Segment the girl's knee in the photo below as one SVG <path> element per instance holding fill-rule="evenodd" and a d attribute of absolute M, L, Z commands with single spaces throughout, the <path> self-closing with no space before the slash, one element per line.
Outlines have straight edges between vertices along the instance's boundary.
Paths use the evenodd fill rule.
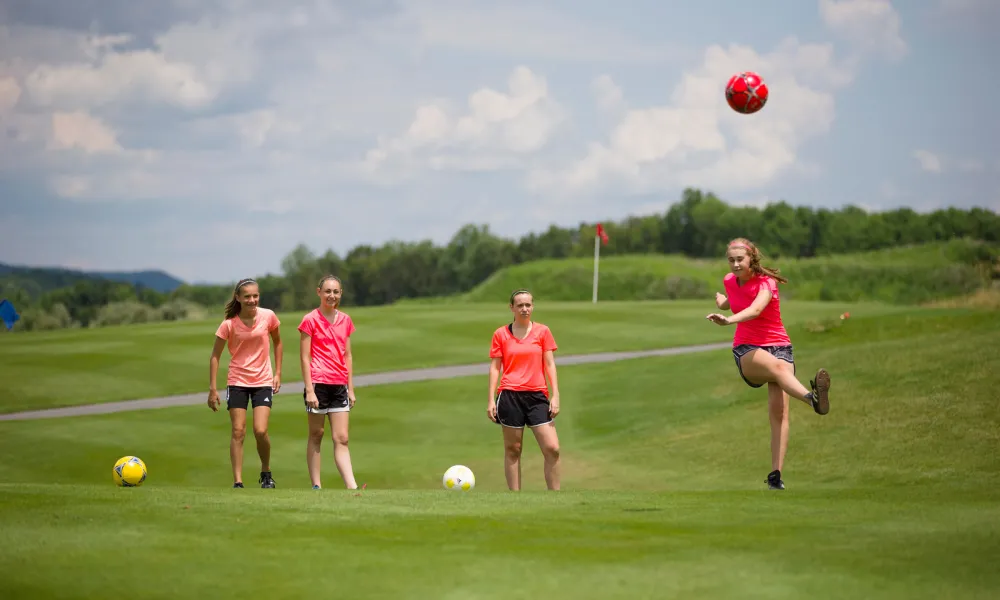
<path fill-rule="evenodd" d="M 320 428 L 310 428 L 308 434 L 310 442 L 318 444 L 321 443 L 324 436 L 324 430 L 321 426 Z"/>
<path fill-rule="evenodd" d="M 777 364 L 777 368 L 782 372 L 792 374 L 795 370 L 794 364 L 787 361 L 783 359 L 779 359 L 775 361 Z"/>
<path fill-rule="evenodd" d="M 243 442 L 246 436 L 246 432 L 245 428 L 233 428 L 232 431 L 231 436 L 233 440 L 239 442 Z"/>
<path fill-rule="evenodd" d="M 558 442 L 557 442 L 543 446 L 541 450 L 544 456 L 549 459 L 554 460 L 560 458 L 560 448 Z"/>
<path fill-rule="evenodd" d="M 348 433 L 344 432 L 345 433 L 333 433 L 332 437 L 334 444 L 340 446 L 347 446 L 349 441 L 349 437 Z"/>
<path fill-rule="evenodd" d="M 522 444 L 519 440 L 518 442 L 511 442 L 505 443 L 505 451 L 507 455 L 511 458 L 520 458 L 522 451 Z"/>
<path fill-rule="evenodd" d="M 260 439 L 266 438 L 268 434 L 267 429 L 262 427 L 262 428 L 254 427 L 254 432 L 255 438 Z"/>

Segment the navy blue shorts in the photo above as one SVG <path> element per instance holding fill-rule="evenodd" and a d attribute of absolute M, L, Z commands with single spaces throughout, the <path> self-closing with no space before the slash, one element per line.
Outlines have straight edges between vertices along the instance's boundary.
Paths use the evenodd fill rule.
<path fill-rule="evenodd" d="M 793 365 L 793 374 L 795 371 L 795 365 L 792 345 L 774 346 L 760 346 L 748 344 L 743 344 L 733 347 L 733 353 L 736 364 L 742 378 L 748 385 L 754 388 L 758 388 L 763 386 L 763 384 L 756 384 L 749 382 L 743 374 L 740 362 L 741 358 L 746 354 L 756 349 L 764 350 L 772 355 Z"/>

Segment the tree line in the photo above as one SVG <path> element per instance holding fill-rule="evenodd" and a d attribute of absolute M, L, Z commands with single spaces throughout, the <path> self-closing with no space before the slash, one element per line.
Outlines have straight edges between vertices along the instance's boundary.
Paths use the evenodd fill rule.
<path fill-rule="evenodd" d="M 1000 214 L 981 208 L 965 209 L 949 208 L 921 214 L 907 207 L 874 213 L 852 205 L 831 209 L 794 206 L 782 201 L 761 208 L 732 206 L 712 194 L 689 188 L 665 212 L 602 223 L 609 238 L 601 250 L 602 256 L 621 254 L 680 254 L 697 258 L 721 258 L 729 239 L 746 236 L 759 245 L 768 257 L 808 257 L 872 250 L 967 237 L 993 243 L 1000 241 Z M 364 244 L 356 246 L 342 256 L 330 249 L 318 254 L 300 244 L 283 259 L 280 274 L 258 274 L 262 304 L 279 311 L 305 310 L 316 305 L 315 284 L 324 274 L 337 274 L 345 284 L 345 305 L 359 306 L 388 304 L 400 299 L 443 296 L 464 292 L 479 284 L 500 268 L 538 259 L 592 256 L 595 223 L 580 223 L 573 227 L 550 226 L 547 230 L 513 240 L 494 235 L 486 225 L 466 224 L 444 246 L 427 241 L 391 241 L 379 246 Z M 231 285 L 183 285 L 167 294 L 139 286 L 103 280 L 87 280 L 41 294 L 31 294 L 22 283 L 0 280 L 0 296 L 7 297 L 27 315 L 22 329 L 93 326 L 217 315 L 232 293 Z"/>

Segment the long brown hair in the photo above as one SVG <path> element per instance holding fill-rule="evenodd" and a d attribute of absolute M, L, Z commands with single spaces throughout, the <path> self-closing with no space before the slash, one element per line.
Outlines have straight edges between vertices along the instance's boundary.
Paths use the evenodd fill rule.
<path fill-rule="evenodd" d="M 225 305 L 225 318 L 230 319 L 238 315 L 241 310 L 241 304 L 238 300 L 238 296 L 241 289 L 248 284 L 258 284 L 253 278 L 247 278 L 239 281 L 234 290 L 232 299 Z"/>
<path fill-rule="evenodd" d="M 762 254 L 758 247 L 746 238 L 737 238 L 730 241 L 726 250 L 736 247 L 742 247 L 747 250 L 748 256 L 750 260 L 750 268 L 752 273 L 756 275 L 766 275 L 772 277 L 778 282 L 784 284 L 788 284 L 788 279 L 780 275 L 780 270 L 775 268 L 768 267 L 761 265 Z"/>

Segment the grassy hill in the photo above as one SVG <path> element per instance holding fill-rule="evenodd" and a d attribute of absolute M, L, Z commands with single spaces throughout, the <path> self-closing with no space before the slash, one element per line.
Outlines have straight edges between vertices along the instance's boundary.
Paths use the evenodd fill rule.
<path fill-rule="evenodd" d="M 8 283 L 13 283 L 35 295 L 70 286 L 81 280 L 103 279 L 139 285 L 163 293 L 170 293 L 185 282 L 161 270 L 123 271 L 89 271 L 63 268 L 27 267 L 0 263 L 0 290 Z"/>
<path fill-rule="evenodd" d="M 791 282 L 782 288 L 785 299 L 835 301 L 877 301 L 900 304 L 915 304 L 970 294 L 990 284 L 991 264 L 1000 252 L 997 247 L 971 240 L 953 240 L 947 242 L 869 252 L 811 258 L 765 259 L 765 264 L 779 268 Z M 722 288 L 721 279 L 729 270 L 724 258 L 708 260 L 671 255 L 602 256 L 599 266 L 599 300 L 693 299 L 710 297 Z M 556 301 L 590 300 L 592 291 L 593 258 L 531 261 L 500 270 L 478 286 L 454 299 L 471 302 L 503 302 L 512 290 L 522 286 L 532 289 L 539 300 Z"/>
<path fill-rule="evenodd" d="M 530 434 L 525 434 L 524 491 L 514 495 L 503 488 L 501 431 L 484 416 L 486 376 L 359 388 L 350 441 L 356 475 L 369 486 L 364 492 L 342 491 L 327 434 L 323 448 L 323 490 L 310 490 L 305 464 L 306 429 L 300 396 L 278 394 L 271 419 L 272 467 L 279 488 L 265 491 L 256 486 L 258 459 L 248 434 L 243 490 L 230 489 L 229 417 L 202 406 L 0 424 L 0 560 L 5 598 L 104 598 L 113 590 L 152 599 L 253 596 L 308 598 L 336 596 L 392 598 L 818 598 L 994 598 L 1000 583 L 995 557 L 1000 547 L 1000 415 L 992 385 L 1000 365 L 994 347 L 1000 328 L 995 313 L 954 309 L 905 308 L 888 314 L 859 311 L 839 327 L 816 334 L 797 325 L 792 331 L 802 378 L 822 364 L 834 375 L 833 410 L 822 418 L 793 400 L 784 492 L 768 492 L 762 483 L 769 468 L 766 392 L 749 388 L 739 379 L 728 351 L 560 368 L 563 492 L 544 493 L 538 450 Z M 111 465 L 127 453 L 143 457 L 150 477 L 141 488 L 117 489 L 111 482 Z M 472 467 L 478 487 L 466 495 L 441 490 L 441 473 L 456 462 Z M 630 325 L 622 330 L 601 322 L 609 345 L 628 345 L 635 334 L 630 308 L 602 305 Z M 390 337 L 403 323 L 382 312 L 357 338 Z M 426 342 L 449 326 L 438 308 L 414 308 L 397 312 L 426 313 L 425 324 L 445 322 L 414 347 L 433 360 Z M 559 331 L 588 330 L 595 310 L 583 304 Z M 145 378 L 160 378 L 177 367 L 175 362 L 141 372 Z M 70 377 L 48 387 L 76 391 Z M 207 340 L 192 361 L 207 363 Z M 154 340 L 163 332 L 145 329 Z"/>

